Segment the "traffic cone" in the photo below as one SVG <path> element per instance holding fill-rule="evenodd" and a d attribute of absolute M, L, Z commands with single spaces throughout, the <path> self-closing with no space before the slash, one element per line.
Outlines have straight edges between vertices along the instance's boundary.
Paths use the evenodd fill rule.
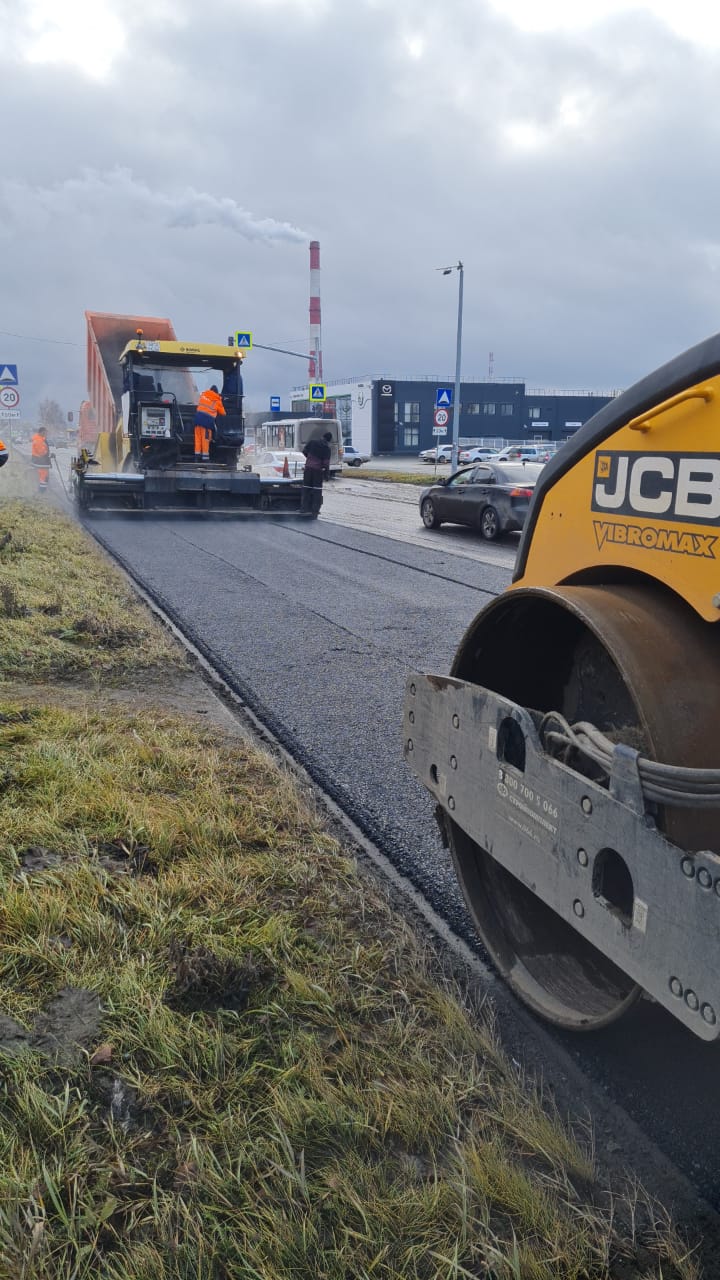
<path fill-rule="evenodd" d="M 287 455 L 285 455 L 283 464 L 282 477 L 285 478 L 290 478 L 290 473 L 288 459 Z"/>

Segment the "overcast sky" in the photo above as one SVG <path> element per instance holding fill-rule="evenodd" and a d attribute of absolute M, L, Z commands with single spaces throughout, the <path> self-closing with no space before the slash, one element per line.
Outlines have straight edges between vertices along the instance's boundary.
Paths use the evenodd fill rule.
<path fill-rule="evenodd" d="M 180 338 L 223 342 L 234 329 L 252 329 L 258 342 L 308 350 L 309 239 L 321 242 L 324 376 L 447 374 L 454 369 L 457 280 L 433 269 L 462 259 L 465 265 L 463 376 L 486 376 L 492 349 L 496 376 L 523 376 L 531 387 L 605 389 L 624 386 L 719 328 L 720 234 L 720 5 L 698 0 L 454 0 L 160 0 L 1 0 L 0 95 L 3 122 L 0 176 L 0 330 L 28 337 L 0 336 L 0 361 L 19 364 L 24 410 L 49 393 L 74 410 L 85 392 L 84 309 L 171 316 Z M 307 368 L 298 360 L 253 352 L 244 371 L 250 408 L 304 380 Z"/>

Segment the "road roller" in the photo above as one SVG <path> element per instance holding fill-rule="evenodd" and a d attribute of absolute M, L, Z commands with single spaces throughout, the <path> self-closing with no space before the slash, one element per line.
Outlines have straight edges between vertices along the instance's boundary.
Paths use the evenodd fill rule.
<path fill-rule="evenodd" d="M 706 1042 L 720 1037 L 720 333 L 684 352 L 609 402 L 566 443 L 541 472 L 521 538 L 512 584 L 473 619 L 460 643 L 449 674 L 413 672 L 407 680 L 403 726 L 405 759 L 436 801 L 438 821 L 478 934 L 497 969 L 525 1004 L 559 1027 L 586 1031 L 603 1028 L 627 1012 L 641 995 L 655 1000 Z"/>

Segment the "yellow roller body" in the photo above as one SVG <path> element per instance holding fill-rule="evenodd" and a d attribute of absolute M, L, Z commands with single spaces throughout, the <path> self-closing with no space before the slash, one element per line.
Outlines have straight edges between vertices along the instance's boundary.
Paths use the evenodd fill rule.
<path fill-rule="evenodd" d="M 546 492 L 517 586 L 553 585 L 576 580 L 590 571 L 594 581 L 616 578 L 618 569 L 640 574 L 665 584 L 709 622 L 720 619 L 717 564 L 720 551 L 720 377 L 704 380 L 619 428 L 585 454 Z"/>

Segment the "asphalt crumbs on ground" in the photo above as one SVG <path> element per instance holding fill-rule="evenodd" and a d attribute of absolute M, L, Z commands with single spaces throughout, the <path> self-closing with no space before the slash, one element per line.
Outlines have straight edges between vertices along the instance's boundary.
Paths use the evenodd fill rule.
<path fill-rule="evenodd" d="M 430 798 L 408 771 L 401 756 L 401 717 L 406 677 L 411 666 L 447 673 L 462 633 L 480 608 L 510 583 L 512 554 L 498 567 L 455 554 L 440 536 L 437 551 L 321 520 L 314 524 L 251 519 L 220 519 L 94 517 L 91 528 L 199 647 L 297 759 L 423 893 L 457 933 L 474 942 L 474 934 L 447 853 L 440 844 Z M 720 1048 L 704 1045 L 657 1007 L 642 1001 L 636 1012 L 602 1033 L 585 1036 L 555 1034 L 555 1038 L 608 1098 L 619 1104 L 713 1205 L 720 1206 L 720 1117 L 714 1103 Z"/>

